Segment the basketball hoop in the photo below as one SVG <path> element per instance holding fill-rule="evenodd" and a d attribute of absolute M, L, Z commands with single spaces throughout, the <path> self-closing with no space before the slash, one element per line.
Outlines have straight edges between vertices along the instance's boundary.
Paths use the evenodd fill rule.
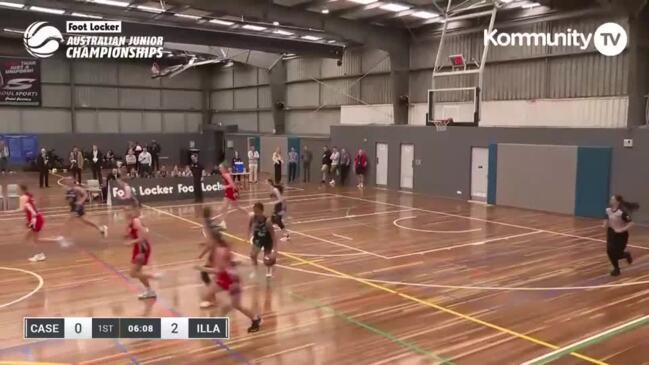
<path fill-rule="evenodd" d="M 438 120 L 434 120 L 432 121 L 435 127 L 437 132 L 445 132 L 447 129 L 448 124 L 453 120 L 451 119 L 442 119 Z"/>

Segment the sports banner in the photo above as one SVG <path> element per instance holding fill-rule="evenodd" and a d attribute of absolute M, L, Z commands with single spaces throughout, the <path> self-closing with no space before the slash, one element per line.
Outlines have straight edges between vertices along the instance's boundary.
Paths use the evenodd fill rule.
<path fill-rule="evenodd" d="M 25 106 L 41 106 L 41 76 L 40 61 L 36 59 L 20 58 L 10 58 L 0 57 L 0 105 Z"/>
<path fill-rule="evenodd" d="M 193 178 L 189 177 L 168 177 L 166 178 L 141 178 L 129 180 L 128 183 L 139 202 L 144 203 L 151 202 L 190 199 L 194 199 Z M 208 176 L 203 178 L 202 187 L 204 197 L 222 197 L 224 194 L 224 186 L 221 182 L 220 178 L 216 176 Z M 125 192 L 112 181 L 108 185 L 107 200 L 109 205 L 123 205 L 127 203 L 124 199 Z"/>

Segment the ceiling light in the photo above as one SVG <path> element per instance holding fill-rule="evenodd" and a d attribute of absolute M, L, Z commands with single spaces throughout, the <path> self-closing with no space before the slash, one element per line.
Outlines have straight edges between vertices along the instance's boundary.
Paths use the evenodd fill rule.
<path fill-rule="evenodd" d="M 522 5 L 522 8 L 527 9 L 528 9 L 540 6 L 540 4 L 535 2 L 531 3 Z"/>
<path fill-rule="evenodd" d="M 409 5 L 398 4 L 396 3 L 387 3 L 384 5 L 380 6 L 380 9 L 393 12 L 400 12 L 411 8 L 410 7 Z"/>
<path fill-rule="evenodd" d="M 281 24 L 279 22 L 275 21 L 273 23 L 274 26 L 278 26 Z"/>
<path fill-rule="evenodd" d="M 500 0 L 501 3 L 507 4 L 512 2 L 514 0 Z"/>
<path fill-rule="evenodd" d="M 87 1 L 99 4 L 112 6 L 125 7 L 129 6 L 129 2 L 125 2 L 113 0 L 89 0 Z"/>
<path fill-rule="evenodd" d="M 307 35 L 300 37 L 303 39 L 313 41 L 318 41 L 322 39 L 323 38 L 319 37 L 308 35 Z"/>
<path fill-rule="evenodd" d="M 197 20 L 201 18 L 200 16 L 191 15 L 187 14 L 178 13 L 174 13 L 174 17 L 175 16 L 188 19 Z"/>
<path fill-rule="evenodd" d="M 152 7 L 140 5 L 139 4 L 136 8 L 143 11 L 155 13 L 161 13 L 165 11 L 164 9 L 156 7 Z"/>
<path fill-rule="evenodd" d="M 284 54 L 285 57 L 295 57 L 296 55 L 297 54 L 289 53 L 288 54 Z"/>
<path fill-rule="evenodd" d="M 24 30 L 15 29 L 9 28 L 3 28 L 4 32 L 13 33 L 24 34 Z"/>
<path fill-rule="evenodd" d="M 79 13 L 74 12 L 70 15 L 77 17 L 89 18 L 98 19 L 102 19 L 102 17 L 100 16 L 87 14 L 81 13 Z"/>
<path fill-rule="evenodd" d="M 426 11 L 418 11 L 411 14 L 412 16 L 424 19 L 429 19 L 434 18 L 439 16 L 438 14 Z"/>
<path fill-rule="evenodd" d="M 15 3 L 9 2 L 0 1 L 0 6 L 16 8 L 23 8 L 24 6 L 24 4 Z"/>
<path fill-rule="evenodd" d="M 379 0 L 350 0 L 348 1 L 354 2 L 360 4 L 366 5 L 377 2 Z"/>
<path fill-rule="evenodd" d="M 30 6 L 30 10 L 40 12 L 52 14 L 64 14 L 65 12 L 65 10 L 49 8 L 36 6 Z"/>
<path fill-rule="evenodd" d="M 215 24 L 227 26 L 230 26 L 234 24 L 234 22 L 227 21 L 218 19 L 212 19 L 208 22 Z"/>
<path fill-rule="evenodd" d="M 266 27 L 254 25 L 248 24 L 246 24 L 241 27 L 248 30 L 258 31 L 262 31 L 267 29 Z"/>
<path fill-rule="evenodd" d="M 294 33 L 282 30 L 280 29 L 276 29 L 278 30 L 274 30 L 273 33 L 276 34 L 288 36 L 294 35 Z"/>
<path fill-rule="evenodd" d="M 329 9 L 322 9 L 321 12 L 323 14 L 329 14 Z"/>
<path fill-rule="evenodd" d="M 333 40 L 328 40 L 327 43 L 332 44 L 330 43 L 334 43 L 337 41 Z"/>

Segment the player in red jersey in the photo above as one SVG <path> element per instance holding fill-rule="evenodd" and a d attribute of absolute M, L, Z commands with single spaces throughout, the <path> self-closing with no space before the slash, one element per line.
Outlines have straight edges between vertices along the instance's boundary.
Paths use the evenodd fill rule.
<path fill-rule="evenodd" d="M 150 285 L 150 279 L 157 279 L 159 275 L 147 274 L 143 272 L 143 267 L 149 263 L 151 252 L 151 246 L 148 239 L 147 230 L 140 220 L 140 212 L 138 208 L 132 208 L 127 211 L 127 216 L 130 221 L 127 230 L 126 238 L 130 239 L 124 243 L 133 247 L 132 251 L 130 276 L 139 280 L 145 288 L 145 291 L 138 296 L 139 299 L 144 299 L 155 298 L 157 295 Z"/>
<path fill-rule="evenodd" d="M 40 238 L 40 233 L 44 226 L 45 221 L 43 216 L 36 207 L 33 196 L 28 190 L 27 186 L 22 183 L 19 187 L 21 194 L 19 201 L 19 208 L 15 211 L 24 211 L 26 218 L 28 231 L 25 236 L 25 241 L 30 241 L 36 248 L 38 243 L 45 243 L 61 241 L 62 237 L 54 239 L 44 239 Z M 36 262 L 47 260 L 45 255 L 42 251 L 29 258 L 29 261 Z"/>
<path fill-rule="evenodd" d="M 221 211 L 220 215 L 222 215 L 222 221 L 221 225 L 226 227 L 225 220 L 229 212 L 230 207 L 240 211 L 248 215 L 248 212 L 243 208 L 239 206 L 238 202 L 239 195 L 238 190 L 230 173 L 227 167 L 222 163 L 219 167 L 219 171 L 222 177 L 224 183 L 225 189 L 224 205 Z"/>
<path fill-rule="evenodd" d="M 229 244 L 224 238 L 223 234 L 224 226 L 215 223 L 211 215 L 211 209 L 207 206 L 203 211 L 205 229 L 204 230 L 208 239 L 207 246 L 209 249 L 209 256 L 206 265 L 196 267 L 199 271 L 214 275 L 214 279 L 207 286 L 201 307 L 207 307 L 214 302 L 217 291 L 222 290 L 227 291 L 231 298 L 232 307 L 236 309 L 250 319 L 252 323 L 247 332 L 255 332 L 259 331 L 262 319 L 258 314 L 256 315 L 250 310 L 242 306 L 241 301 L 241 284 L 239 275 L 232 259 L 232 255 Z"/>

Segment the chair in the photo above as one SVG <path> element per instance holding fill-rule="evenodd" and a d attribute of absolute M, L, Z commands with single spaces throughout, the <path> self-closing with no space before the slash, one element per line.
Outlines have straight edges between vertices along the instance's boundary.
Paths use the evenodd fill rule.
<path fill-rule="evenodd" d="M 92 203 L 94 198 L 94 193 L 98 193 L 103 202 L 103 191 L 99 182 L 99 180 L 93 179 L 88 179 L 86 183 L 90 198 L 90 202 Z"/>
<path fill-rule="evenodd" d="M 18 207 L 18 202 L 20 198 L 20 196 L 19 189 L 17 184 L 9 184 L 7 185 L 6 198 L 6 209 L 12 209 L 14 208 L 10 208 L 11 202 L 12 199 L 16 199 L 16 207 Z"/>

